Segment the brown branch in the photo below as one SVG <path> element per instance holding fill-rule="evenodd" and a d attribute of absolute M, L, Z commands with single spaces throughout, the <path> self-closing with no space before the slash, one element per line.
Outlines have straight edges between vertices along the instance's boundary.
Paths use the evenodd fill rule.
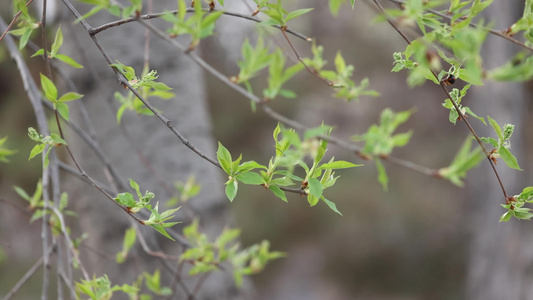
<path fill-rule="evenodd" d="M 281 31 L 282 33 L 288 43 L 299 61 L 300 61 L 309 72 L 321 80 L 325 82 L 328 86 L 333 87 L 334 87 L 334 83 L 332 82 L 320 75 L 318 71 L 314 69 L 312 69 L 305 63 L 292 43 L 286 33 L 287 28 L 283 27 L 282 26 Z"/>
<path fill-rule="evenodd" d="M 179 260 L 179 257 L 174 256 L 158 251 L 154 251 L 150 249 L 145 240 L 141 232 L 137 226 L 134 226 L 136 233 L 137 231 L 137 236 L 141 245 L 141 246 L 145 253 L 151 256 L 157 257 L 162 259 L 175 261 Z"/>

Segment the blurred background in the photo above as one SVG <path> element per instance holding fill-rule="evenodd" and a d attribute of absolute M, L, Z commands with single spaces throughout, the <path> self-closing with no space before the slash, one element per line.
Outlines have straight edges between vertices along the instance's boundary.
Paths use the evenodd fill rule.
<path fill-rule="evenodd" d="M 501 299 L 493 293 L 488 297 L 479 290 L 499 289 L 503 285 L 518 286 L 519 293 L 506 299 L 526 299 L 531 285 L 529 267 L 533 261 L 529 221 L 498 223 L 503 198 L 494 175 L 486 161 L 469 173 L 462 188 L 390 163 L 385 164 L 390 179 L 388 192 L 382 191 L 373 162 L 363 161 L 345 149 L 331 145 L 326 156 L 366 164 L 362 167 L 337 171 L 341 176 L 335 187 L 326 191 L 328 198 L 336 203 L 343 216 L 339 216 L 322 204 L 310 208 L 304 197 L 289 195 L 287 204 L 262 189 L 241 185 L 235 202 L 223 204 L 233 212 L 236 226 L 242 229 L 242 245 L 249 245 L 267 238 L 271 243 L 271 249 L 287 252 L 288 257 L 271 262 L 261 274 L 252 277 L 260 299 Z M 304 70 L 288 84 L 299 96 L 295 99 L 278 99 L 271 104 L 275 110 L 306 125 L 317 126 L 322 122 L 335 127 L 333 134 L 348 141 L 352 135 L 364 133 L 370 125 L 377 123 L 382 109 L 389 107 L 396 111 L 417 108 L 410 120 L 399 128 L 397 132 L 415 131 L 407 147 L 394 149 L 395 156 L 435 169 L 448 166 L 468 134 L 467 126 L 458 122 L 455 126 L 448 121 L 448 111 L 441 106 L 445 96 L 440 88 L 430 83 L 409 90 L 405 82 L 406 72 L 392 73 L 393 52 L 404 51 L 406 44 L 388 24 L 372 22 L 377 14 L 370 3 L 358 0 L 353 11 L 346 4 L 336 18 L 332 18 L 325 0 L 299 1 L 288 1 L 288 8 L 311 7 L 316 9 L 289 28 L 312 37 L 325 48 L 324 56 L 332 69 L 335 55 L 340 50 L 347 62 L 355 67 L 353 80 L 357 83 L 367 77 L 371 88 L 382 94 L 377 98 L 362 97 L 359 102 L 346 103 L 331 96 L 333 90 Z M 24 204 L 12 189 L 13 184 L 32 192 L 40 175 L 39 160 L 26 161 L 33 144 L 27 136 L 27 127 L 35 125 L 34 115 L 13 62 L 2 43 L 0 49 L 0 137 L 9 136 L 5 146 L 19 151 L 0 167 L 0 199 L 9 199 L 0 203 L 0 279 L 0 294 L 7 292 L 40 255 L 40 222 L 28 223 L 29 217 L 8 203 Z M 261 112 L 253 113 L 247 100 L 207 73 L 205 91 L 215 140 L 219 140 L 234 154 L 242 153 L 245 160 L 254 160 L 266 164 L 274 152 L 272 132 L 277 123 Z M 490 115 L 500 123 L 517 124 L 517 131 L 512 139 L 513 150 L 523 171 L 505 171 L 505 166 L 497 165 L 509 194 L 519 194 L 523 187 L 531 185 L 533 164 L 531 157 L 533 146 L 531 84 L 501 84 L 486 82 L 485 86 L 476 86 L 463 102 L 481 116 Z M 222 16 L 216 36 L 203 41 L 198 53 L 217 69 L 228 76 L 236 75 L 241 43 L 245 38 L 256 40 L 258 30 L 245 21 Z M 508 1 L 508 7 L 496 7 L 485 16 L 499 29 L 507 28 L 517 17 L 501 16 L 502 12 L 522 11 L 523 1 Z M 490 36 L 487 45 L 506 45 L 495 54 L 502 60 L 491 59 L 493 52 L 487 49 L 485 66 L 496 67 L 520 49 Z M 281 35 L 272 30 L 264 36 L 283 48 L 290 62 L 296 63 L 296 58 Z M 310 45 L 293 37 L 292 41 L 302 56 L 311 56 Z M 41 280 L 37 276 L 29 283 L 36 291 L 25 291 L 18 297 L 37 297 Z M 227 8 L 249 13 L 249 6 L 236 1 Z M 480 135 L 490 135 L 490 130 L 474 119 L 473 124 Z M 32 60 L 30 66 L 36 75 L 42 67 L 40 61 Z M 263 77 L 253 82 L 255 91 L 261 91 Z M 209 186 L 203 186 L 200 198 L 209 191 Z M 10 11 L 1 11 L 6 21 Z M 221 172 L 219 185 L 225 181 Z M 454 87 L 464 86 L 460 80 Z"/>

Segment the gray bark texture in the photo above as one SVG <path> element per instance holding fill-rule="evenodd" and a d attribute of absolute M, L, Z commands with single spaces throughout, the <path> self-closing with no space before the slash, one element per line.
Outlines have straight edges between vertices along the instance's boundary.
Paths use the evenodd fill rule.
<path fill-rule="evenodd" d="M 471 242 L 467 267 L 466 299 L 480 300 L 501 299 L 533 299 L 533 241 L 533 229 L 530 222 L 513 220 L 506 223 L 498 223 L 499 217 L 504 211 L 499 204 L 504 202 L 502 191 L 488 163 L 485 162 L 470 178 L 468 196 L 470 208 L 473 212 L 467 226 L 471 236 Z M 508 123 L 516 125 L 511 141 L 513 154 L 517 157 L 519 164 L 524 170 L 531 169 L 531 164 L 528 165 L 525 138 L 529 133 L 524 119 L 526 111 L 526 96 L 523 83 L 500 83 L 488 82 L 482 88 L 472 93 L 475 106 L 474 111 L 484 111 L 502 125 Z M 489 69 L 499 66 L 511 57 L 517 52 L 516 46 L 499 38 L 490 36 L 484 48 L 484 67 Z M 488 9 L 489 19 L 497 21 L 496 28 L 506 28 L 515 22 L 521 15 L 524 1 L 495 1 Z M 509 168 L 500 160 L 497 169 L 509 196 L 519 194 L 522 188 L 531 184 L 525 174 Z M 480 136 L 493 136 L 492 129 L 488 126 L 479 131 Z"/>
<path fill-rule="evenodd" d="M 189 176 L 194 176 L 203 190 L 189 204 L 199 219 L 203 230 L 213 237 L 219 234 L 225 226 L 233 227 L 231 214 L 228 210 L 229 204 L 223 192 L 224 178 L 219 169 L 202 159 L 182 144 L 156 116 L 137 115 L 129 110 L 124 114 L 122 122 L 158 175 L 154 174 L 141 160 L 123 134 L 115 118 L 116 110 L 111 108 L 109 102 L 120 103 L 112 98 L 115 91 L 125 95 L 126 91 L 119 85 L 113 72 L 87 33 L 78 24 L 73 31 L 65 35 L 65 40 L 76 39 L 80 43 L 71 49 L 72 55 L 77 58 L 86 53 L 85 70 L 71 75 L 75 80 L 85 80 L 85 88 L 81 90 L 100 145 L 127 185 L 129 177 L 138 182 L 142 193 L 147 190 L 153 191 L 160 202 L 160 211 L 165 209 L 164 203 L 170 196 L 161 186 L 159 179 L 171 186 L 177 181 L 186 181 Z M 203 71 L 183 54 L 151 34 L 149 56 L 150 69 L 158 70 L 159 80 L 172 87 L 176 97 L 170 100 L 150 99 L 151 103 L 158 108 L 191 143 L 211 157 L 215 157 L 216 147 L 211 131 L 211 125 L 205 98 Z M 124 231 L 131 226 L 132 219 L 119 209 L 97 191 L 75 178 L 68 184 L 71 189 L 71 201 L 80 213 L 81 230 L 90 234 L 87 243 L 91 248 L 113 256 L 121 250 Z M 113 284 L 131 283 L 143 272 L 153 273 L 155 268 L 160 268 L 167 287 L 173 284 L 172 277 L 158 259 L 147 256 L 137 243 L 130 258 L 121 265 L 92 251 L 83 251 L 82 256 L 91 275 L 108 274 Z M 141 24 L 131 23 L 104 31 L 96 36 L 112 59 L 133 67 L 139 76 L 143 67 L 145 51 L 145 29 Z M 195 299 L 246 299 L 245 294 L 251 293 L 251 285 L 246 280 L 243 289 L 236 289 L 230 267 L 222 271 L 218 271 L 208 277 Z M 83 141 L 77 140 L 74 144 L 75 154 L 89 175 L 104 183 L 110 176 L 101 162 Z M 165 253 L 178 256 L 183 249 L 178 243 L 169 241 L 151 228 L 141 228 L 153 251 L 157 249 L 155 244 L 159 244 Z M 159 1 L 153 1 L 153 12 L 176 9 L 176 1 Z M 87 19 L 92 26 L 98 26 L 111 20 L 104 12 Z M 198 276 L 182 280 L 191 292 L 198 280 Z M 183 208 L 177 214 L 186 224 L 190 219 Z M 93 70 L 98 79 L 86 79 L 87 70 Z M 188 299 L 178 286 L 176 299 Z M 176 271 L 177 262 L 170 261 L 171 271 Z M 153 20 L 151 24 L 162 25 L 162 20 Z M 188 39 L 177 38 L 187 47 Z M 181 275 L 188 278 L 186 268 Z M 76 116 L 76 120 L 81 120 L 81 116 Z M 176 226 L 179 233 L 182 227 Z M 66 22 L 73 22 L 71 17 Z"/>

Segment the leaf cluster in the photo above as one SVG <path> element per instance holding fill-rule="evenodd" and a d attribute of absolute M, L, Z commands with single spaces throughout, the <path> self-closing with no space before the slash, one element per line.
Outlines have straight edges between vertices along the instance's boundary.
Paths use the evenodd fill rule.
<path fill-rule="evenodd" d="M 87 296 L 93 300 L 108 300 L 112 299 L 114 292 L 119 291 L 129 294 L 137 294 L 139 289 L 135 286 L 125 284 L 121 286 L 116 285 L 112 286 L 110 281 L 107 275 L 102 275 L 104 276 L 98 277 L 93 276 L 93 279 L 89 280 L 81 280 L 81 282 L 75 282 L 75 288 L 77 296 L 80 299 L 83 294 Z"/>
<path fill-rule="evenodd" d="M 118 194 L 114 200 L 127 208 L 130 213 L 136 213 L 144 208 L 149 210 L 151 214 L 148 220 L 143 220 L 143 224 L 150 226 L 169 239 L 174 240 L 164 229 L 173 226 L 180 222 L 169 222 L 167 221 L 175 216 L 173 214 L 180 208 L 169 209 L 159 214 L 158 207 L 158 201 L 153 209 L 150 201 L 156 196 L 147 190 L 144 195 L 141 194 L 139 186 L 134 180 L 130 179 L 130 186 L 135 190 L 137 197 L 137 201 L 131 193 L 126 192 Z"/>
<path fill-rule="evenodd" d="M 233 273 L 235 280 L 237 286 L 242 286 L 242 275 L 249 275 L 258 273 L 262 270 L 268 261 L 285 256 L 280 252 L 273 252 L 269 251 L 269 242 L 263 241 L 260 245 L 256 244 L 242 250 L 236 241 L 240 234 L 240 230 L 225 228 L 214 242 L 209 242 L 207 235 L 198 231 L 199 222 L 196 218 L 191 224 L 184 229 L 183 233 L 192 246 L 181 255 L 180 261 L 186 261 L 193 265 L 189 272 L 191 276 L 216 271 L 223 262 L 230 262 L 233 268 Z"/>
<path fill-rule="evenodd" d="M 456 88 L 452 89 L 450 95 L 453 100 L 457 105 L 461 111 L 461 115 L 469 115 L 481 121 L 486 125 L 484 118 L 478 116 L 468 107 L 462 105 L 461 103 L 462 99 L 466 94 L 471 85 L 472 84 L 468 84 L 460 91 Z M 444 107 L 450 110 L 449 117 L 449 121 L 455 125 L 457 121 L 461 119 L 461 116 L 449 98 L 446 98 L 444 103 L 442 103 L 443 107 Z"/>
<path fill-rule="evenodd" d="M 115 64 L 111 64 L 111 66 L 117 69 L 120 73 L 124 75 L 132 87 L 138 91 L 144 99 L 148 99 L 150 97 L 157 97 L 165 100 L 173 98 L 176 94 L 169 92 L 173 89 L 161 82 L 155 81 L 158 77 L 156 70 L 148 71 L 147 67 L 144 68 L 140 78 L 136 76 L 135 71 L 132 67 L 124 65 L 117 60 Z M 130 91 L 128 91 L 127 97 L 118 92 L 114 92 L 114 96 L 121 104 L 116 114 L 117 123 L 120 123 L 123 115 L 126 110 L 130 110 L 143 115 L 151 115 L 154 113 L 149 109 Z"/>
<path fill-rule="evenodd" d="M 29 156 L 29 160 L 41 153 L 48 147 L 44 157 L 44 168 L 48 167 L 49 161 L 48 157 L 52 148 L 67 144 L 65 140 L 63 140 L 57 133 L 53 133 L 49 136 L 44 136 L 40 134 L 33 128 L 29 126 L 28 131 L 29 137 L 34 141 L 39 143 L 33 147 L 31 151 Z"/>
<path fill-rule="evenodd" d="M 333 170 L 360 166 L 346 161 L 335 161 L 333 157 L 326 163 L 321 163 L 327 149 L 327 140 L 316 140 L 315 137 L 329 133 L 332 127 L 322 126 L 313 130 L 306 132 L 306 140 L 302 141 L 297 133 L 293 130 L 284 129 L 278 124 L 273 133 L 275 144 L 276 156 L 270 159 L 268 166 L 262 165 L 254 161 L 248 161 L 241 164 L 242 154 L 237 160 L 233 161 L 230 153 L 220 142 L 217 154 L 217 158 L 223 170 L 229 175 L 226 184 L 226 194 L 229 200 L 233 201 L 237 193 L 239 181 L 245 184 L 261 185 L 270 190 L 279 198 L 286 202 L 288 202 L 283 188 L 294 186 L 300 190 L 302 195 L 306 195 L 310 205 L 315 206 L 320 199 L 334 211 L 340 214 L 335 204 L 324 197 L 323 190 L 334 185 L 337 179 Z M 306 174 L 302 177 L 294 174 L 294 167 L 299 165 Z M 311 154 L 313 162 L 310 168 L 304 161 L 306 154 Z M 260 169 L 258 173 L 252 171 L 256 169 Z M 283 137 L 279 138 L 281 132 Z M 297 185 L 294 181 L 299 182 Z"/>
<path fill-rule="evenodd" d="M 201 189 L 201 187 L 196 181 L 194 176 L 190 176 L 185 183 L 179 181 L 174 184 L 174 186 L 178 192 L 179 196 L 173 197 L 166 202 L 166 206 L 172 206 L 176 205 L 180 202 L 184 203 L 188 201 L 199 193 Z"/>
<path fill-rule="evenodd" d="M 52 102 L 54 109 L 58 111 L 61 116 L 66 120 L 69 121 L 69 109 L 66 103 L 72 101 L 79 99 L 83 97 L 83 95 L 73 92 L 69 92 L 58 98 L 58 92 L 56 87 L 54 83 L 46 76 L 40 73 L 41 85 L 44 92 L 45 99 Z"/>
<path fill-rule="evenodd" d="M 352 65 L 347 65 L 343 57 L 339 51 L 334 60 L 336 71 L 328 70 L 323 70 L 319 71 L 319 74 L 334 84 L 333 86 L 336 90 L 334 96 L 349 102 L 353 100 L 358 100 L 360 96 L 371 96 L 375 97 L 379 96 L 379 92 L 372 90 L 368 90 L 369 82 L 368 78 L 364 78 L 361 82 L 359 86 L 356 86 L 354 82 L 351 78 L 353 74 L 354 68 Z M 317 55 L 322 53 L 322 51 L 313 51 L 314 57 L 314 61 L 313 65 L 318 67 L 319 66 L 325 64 L 325 62 L 321 62 Z M 320 70 L 321 68 L 316 69 Z"/>
<path fill-rule="evenodd" d="M 24 0 L 14 0 L 14 13 L 20 10 L 21 14 L 19 16 L 17 26 L 19 28 L 12 30 L 8 32 L 13 35 L 20 36 L 19 49 L 23 49 L 26 46 L 33 31 L 40 27 L 40 23 L 34 20 L 30 14 Z"/>
<path fill-rule="evenodd" d="M 259 11 L 265 14 L 270 18 L 262 23 L 264 25 L 278 25 L 285 29 L 289 20 L 296 18 L 313 10 L 313 8 L 309 8 L 294 10 L 296 11 L 289 12 L 282 7 L 282 1 L 278 0 L 274 3 L 271 3 L 267 0 L 253 0 L 257 4 L 257 8 L 253 15 L 256 15 Z"/>
<path fill-rule="evenodd" d="M 379 158 L 387 157 L 392 152 L 395 147 L 403 147 L 408 143 L 413 133 L 411 130 L 407 132 L 395 134 L 394 133 L 398 127 L 409 119 L 414 110 L 408 110 L 397 112 L 395 112 L 389 108 L 387 108 L 382 111 L 379 124 L 375 124 L 369 127 L 369 128 L 365 134 L 352 136 L 352 140 L 366 142 L 361 152 L 361 157 L 368 159 L 374 158 L 378 172 L 378 180 L 382 185 L 384 190 L 387 190 L 388 180 L 384 167 Z"/>
<path fill-rule="evenodd" d="M 473 137 L 469 136 L 465 141 L 459 150 L 451 163 L 448 167 L 442 168 L 438 170 L 438 173 L 441 177 L 446 179 L 458 186 L 464 186 L 462 179 L 466 177 L 466 172 L 478 165 L 485 157 L 481 148 L 476 146 L 472 150 Z"/>
<path fill-rule="evenodd" d="M 252 87 L 249 80 L 257 76 L 263 70 L 268 67 L 269 71 L 268 83 L 268 87 L 263 90 L 264 99 L 268 101 L 273 99 L 280 95 L 286 98 L 294 98 L 297 96 L 293 91 L 283 88 L 284 84 L 305 67 L 300 63 L 294 65 L 289 67 L 285 67 L 286 63 L 286 57 L 281 49 L 277 48 L 273 53 L 270 53 L 268 47 L 266 47 L 261 36 L 256 43 L 255 48 L 251 46 L 247 39 L 241 48 L 242 59 L 237 62 L 240 70 L 238 75 L 231 78 L 232 81 L 238 84 L 243 83 L 249 92 L 252 92 Z"/>
<path fill-rule="evenodd" d="M 533 213 L 530 208 L 522 207 L 527 203 L 533 203 L 533 187 L 531 186 L 523 189 L 523 191 L 518 195 L 513 196 L 506 204 L 500 204 L 507 210 L 500 218 L 500 222 L 505 222 L 509 221 L 513 217 L 520 219 L 524 219 L 529 220 L 533 217 Z"/>
<path fill-rule="evenodd" d="M 51 50 L 47 52 L 49 58 L 52 59 L 56 58 L 57 59 L 75 68 L 82 68 L 84 67 L 75 61 L 75 60 L 68 56 L 63 54 L 58 54 L 59 50 L 63 43 L 63 36 L 62 32 L 61 27 L 59 27 L 56 33 L 54 41 L 51 46 Z M 32 56 L 33 57 L 41 55 L 45 54 L 44 53 L 44 49 L 39 49 L 39 50 L 35 52 Z"/>
<path fill-rule="evenodd" d="M 166 12 L 163 16 L 164 20 L 172 24 L 172 27 L 166 31 L 173 37 L 186 34 L 191 36 L 191 41 L 188 49 L 191 50 L 195 49 L 198 45 L 201 39 L 205 38 L 212 35 L 215 27 L 215 23 L 222 14 L 222 11 L 207 12 L 202 9 L 201 1 L 193 1 L 194 5 L 194 13 L 187 17 L 187 8 L 184 0 L 178 0 L 178 10 L 177 14 Z"/>
<path fill-rule="evenodd" d="M 516 157 L 512 154 L 510 150 L 511 146 L 510 139 L 514 131 L 514 125 L 510 124 L 505 124 L 502 129 L 498 123 L 493 119 L 489 116 L 487 116 L 490 124 L 493 128 L 497 136 L 497 140 L 491 137 L 481 137 L 480 139 L 484 142 L 489 144 L 495 148 L 490 152 L 490 158 L 496 162 L 496 158 L 502 158 L 502 159 L 508 167 L 518 170 L 522 170 L 518 165 Z"/>
<path fill-rule="evenodd" d="M 31 197 L 24 189 L 17 186 L 13 186 L 16 193 L 24 200 L 28 202 L 27 208 L 33 213 L 30 219 L 30 223 L 41 218 L 46 214 L 50 215 L 50 218 L 48 222 L 51 228 L 54 235 L 57 236 L 61 233 L 61 225 L 60 220 L 56 213 L 51 208 L 44 209 L 45 207 L 43 197 L 42 199 L 43 188 L 41 178 L 37 183 L 36 189 Z M 59 202 L 58 211 L 64 215 L 73 216 L 78 216 L 75 212 L 65 209 L 68 205 L 68 194 L 64 192 L 60 196 Z M 47 207 L 51 207 L 52 203 L 48 203 Z"/>

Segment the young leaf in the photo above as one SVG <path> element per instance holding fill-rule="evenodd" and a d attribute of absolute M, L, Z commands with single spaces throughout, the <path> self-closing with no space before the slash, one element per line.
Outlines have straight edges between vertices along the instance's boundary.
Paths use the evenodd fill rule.
<path fill-rule="evenodd" d="M 285 20 L 286 22 L 292 19 L 307 13 L 313 10 L 313 8 L 310 8 L 306 9 L 299 9 L 291 12 L 286 16 Z"/>
<path fill-rule="evenodd" d="M 322 196 L 321 199 L 327 204 L 330 209 L 342 216 L 342 214 L 337 208 L 335 203 L 326 199 L 326 198 Z"/>
<path fill-rule="evenodd" d="M 522 170 L 518 165 L 516 157 L 505 147 L 501 147 L 498 151 L 501 157 L 508 167 L 518 170 Z"/>
<path fill-rule="evenodd" d="M 41 73 L 40 75 L 41 83 L 42 88 L 45 94 L 46 99 L 52 102 L 56 102 L 58 94 L 57 89 L 52 81 L 47 77 Z"/>
<path fill-rule="evenodd" d="M 378 171 L 378 180 L 381 184 L 384 191 L 388 191 L 388 177 L 386 173 L 386 170 L 380 159 L 375 159 L 376 166 Z"/>
<path fill-rule="evenodd" d="M 322 195 L 323 191 L 323 187 L 319 180 L 315 178 L 311 178 L 308 183 L 309 187 L 309 190 L 310 194 L 317 198 L 320 198 Z"/>
<path fill-rule="evenodd" d="M 219 146 L 217 152 L 217 158 L 223 169 L 227 174 L 231 175 L 232 171 L 231 167 L 232 159 L 230 152 L 219 142 Z"/>
<path fill-rule="evenodd" d="M 318 168 L 321 169 L 342 169 L 356 167 L 362 166 L 362 164 L 354 164 L 350 162 L 344 161 L 336 161 L 332 162 L 323 164 Z"/>
<path fill-rule="evenodd" d="M 46 144 L 39 144 L 34 146 L 30 153 L 29 159 L 28 160 L 32 159 L 34 157 L 39 154 L 43 152 L 46 146 Z"/>
<path fill-rule="evenodd" d="M 57 101 L 58 102 L 68 102 L 79 99 L 83 97 L 83 95 L 77 93 L 71 92 L 69 92 L 60 97 Z"/>
<path fill-rule="evenodd" d="M 225 188 L 226 195 L 230 201 L 231 202 L 233 201 L 236 196 L 238 188 L 238 183 L 236 180 L 232 180 L 226 184 L 226 190 Z"/>
<path fill-rule="evenodd" d="M 245 184 L 258 185 L 259 185 L 265 182 L 264 181 L 263 178 L 259 174 L 251 172 L 247 172 L 245 173 L 241 173 L 237 174 L 235 178 L 239 181 L 245 183 Z"/>
<path fill-rule="evenodd" d="M 494 129 L 499 139 L 503 139 L 503 136 L 501 128 L 497 122 L 489 116 L 487 116 L 487 120 L 488 119 L 490 124 Z"/>
<path fill-rule="evenodd" d="M 288 201 L 286 197 L 285 192 L 279 188 L 280 187 L 274 185 L 270 185 L 269 188 L 277 197 L 281 199 L 285 202 L 289 202 Z"/>
<path fill-rule="evenodd" d="M 115 199 L 118 203 L 123 205 L 127 207 L 134 207 L 136 203 L 136 202 L 132 194 L 128 193 L 119 193 Z"/>
<path fill-rule="evenodd" d="M 58 103 L 55 105 L 57 110 L 62 117 L 67 121 L 69 121 L 69 110 L 67 104 L 63 103 Z"/>

